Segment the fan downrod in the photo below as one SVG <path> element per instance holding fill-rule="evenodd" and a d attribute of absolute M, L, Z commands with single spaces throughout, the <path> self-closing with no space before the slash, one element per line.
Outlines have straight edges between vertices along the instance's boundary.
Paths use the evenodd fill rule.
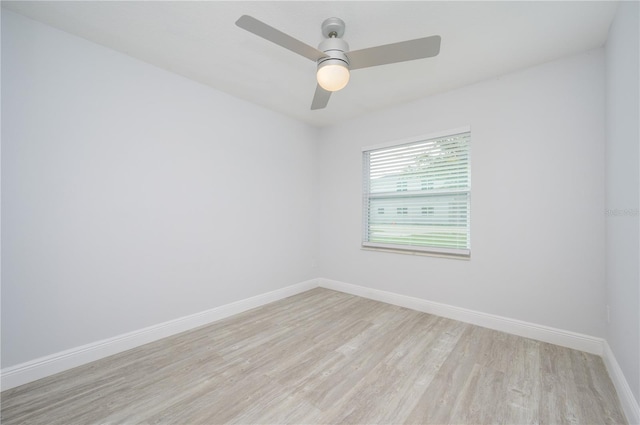
<path fill-rule="evenodd" d="M 346 25 L 340 18 L 332 17 L 327 19 L 322 23 L 321 27 L 322 33 L 325 38 L 341 38 L 344 34 Z"/>

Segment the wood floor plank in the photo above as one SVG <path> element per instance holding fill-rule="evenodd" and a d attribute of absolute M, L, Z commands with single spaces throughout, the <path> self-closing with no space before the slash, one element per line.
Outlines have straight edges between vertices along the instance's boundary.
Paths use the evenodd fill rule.
<path fill-rule="evenodd" d="M 540 409 L 541 423 L 547 424 L 562 423 L 579 423 L 579 402 L 576 396 L 577 391 L 571 365 L 570 349 L 549 344 L 541 344 L 541 358 L 542 392 L 540 399 Z"/>
<path fill-rule="evenodd" d="M 468 327 L 461 337 L 458 343 L 426 390 L 408 418 L 407 423 L 417 424 L 452 423 L 452 417 L 458 408 L 459 403 L 465 400 L 461 390 L 468 381 L 476 364 L 485 354 L 491 342 L 489 338 L 492 331 L 477 327 Z"/>
<path fill-rule="evenodd" d="M 577 365 L 579 371 L 574 374 L 582 373 L 586 376 L 585 383 L 591 391 L 583 390 L 581 396 L 581 405 L 592 404 L 591 408 L 599 413 L 593 413 L 603 418 L 602 423 L 611 424 L 623 423 L 625 418 L 621 410 L 617 407 L 619 402 L 615 388 L 607 375 L 606 368 L 603 361 L 600 357 L 590 354 L 572 350 L 572 358 L 577 359 L 573 362 Z"/>
<path fill-rule="evenodd" d="M 532 425 L 537 423 L 540 391 L 540 381 L 539 377 L 540 361 L 539 342 L 524 338 L 513 337 L 511 350 L 513 354 L 505 372 L 507 378 L 505 423 Z"/>
<path fill-rule="evenodd" d="M 420 314 L 404 309 L 389 317 L 385 324 L 368 328 L 366 332 L 376 328 L 376 333 L 368 334 L 366 338 L 357 337 L 335 350 L 345 356 L 343 361 L 335 364 L 329 371 L 325 371 L 320 379 L 307 381 L 305 385 L 309 390 L 306 398 L 322 410 L 327 409 L 335 404 L 361 379 L 382 360 L 409 331 L 413 323 L 418 320 Z"/>
<path fill-rule="evenodd" d="M 336 405 L 327 414 L 328 423 L 400 423 L 407 417 L 457 342 L 465 325 L 454 321 L 429 315 L 422 315 L 421 319 L 408 338 L 404 338 L 387 356 Z"/>
<path fill-rule="evenodd" d="M 4 424 L 121 424 L 130 423 L 167 424 L 272 423 L 311 424 L 342 423 L 363 424 L 435 423 L 478 424 L 625 424 L 625 420 L 614 388 L 600 357 L 326 289 L 318 288 L 155 342 L 1 393 L 0 421 Z"/>
<path fill-rule="evenodd" d="M 318 423 L 323 416 L 321 411 L 302 398 L 301 396 L 294 394 L 289 394 L 287 388 L 280 386 L 279 391 L 283 394 L 288 394 L 284 400 L 281 400 L 277 403 L 271 403 L 266 405 L 260 404 L 255 404 L 250 408 L 244 411 L 228 423 L 234 424 L 254 424 L 258 423 L 271 424 L 293 424 Z"/>
<path fill-rule="evenodd" d="M 451 413 L 448 423 L 469 423 L 474 424 L 497 423 L 505 423 L 505 407 L 506 381 L 505 374 L 490 367 L 485 366 L 475 363 L 467 380 L 464 384 L 460 392 L 461 397 L 459 397 Z"/>

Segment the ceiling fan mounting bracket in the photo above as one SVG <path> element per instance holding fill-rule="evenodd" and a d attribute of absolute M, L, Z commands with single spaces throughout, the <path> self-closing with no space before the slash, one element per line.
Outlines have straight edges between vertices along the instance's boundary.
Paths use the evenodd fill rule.
<path fill-rule="evenodd" d="M 346 25 L 340 18 L 332 17 L 325 20 L 321 25 L 322 33 L 325 38 L 341 38 L 344 34 Z"/>

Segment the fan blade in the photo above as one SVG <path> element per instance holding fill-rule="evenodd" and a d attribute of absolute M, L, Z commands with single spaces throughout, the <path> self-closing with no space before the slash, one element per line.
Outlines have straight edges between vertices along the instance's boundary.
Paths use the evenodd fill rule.
<path fill-rule="evenodd" d="M 311 60 L 316 61 L 323 57 L 328 57 L 325 53 L 294 38 L 248 15 L 242 15 L 236 22 L 237 26 L 263 38 Z"/>
<path fill-rule="evenodd" d="M 428 37 L 390 44 L 348 52 L 346 54 L 349 59 L 349 67 L 351 70 L 376 66 L 431 57 L 438 55 L 440 49 L 441 37 L 436 35 Z"/>
<path fill-rule="evenodd" d="M 332 92 L 328 91 L 324 89 L 319 85 L 317 85 L 311 107 L 311 110 L 315 110 L 325 108 L 327 105 Z"/>

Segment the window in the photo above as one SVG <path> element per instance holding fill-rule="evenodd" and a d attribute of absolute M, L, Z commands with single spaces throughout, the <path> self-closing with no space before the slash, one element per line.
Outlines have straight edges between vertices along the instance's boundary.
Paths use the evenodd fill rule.
<path fill-rule="evenodd" d="M 441 135 L 431 136 L 374 148 L 363 150 L 363 247 L 415 252 L 423 252 L 465 257 L 470 256 L 470 133 L 468 128 Z M 390 215 L 378 214 L 387 207 L 398 213 Z"/>

